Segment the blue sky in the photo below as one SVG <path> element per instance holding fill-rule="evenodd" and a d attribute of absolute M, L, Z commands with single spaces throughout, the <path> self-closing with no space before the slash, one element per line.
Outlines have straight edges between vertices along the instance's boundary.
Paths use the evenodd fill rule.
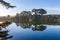
<path fill-rule="evenodd" d="M 22 11 L 27 10 L 25 11 L 30 11 L 34 8 L 38 9 L 41 8 L 45 9 L 47 12 L 47 14 L 60 14 L 60 0 L 3 0 L 10 3 L 12 4 L 10 5 L 15 5 L 17 7 L 12 9 L 10 8 L 11 9 L 7 9 L 2 5 L 0 3 L 0 16 L 11 15 L 16 15 L 16 13 L 20 13 Z"/>

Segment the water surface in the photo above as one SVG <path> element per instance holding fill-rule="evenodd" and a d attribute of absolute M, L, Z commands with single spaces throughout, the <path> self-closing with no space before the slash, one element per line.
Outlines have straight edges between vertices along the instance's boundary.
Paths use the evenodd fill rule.
<path fill-rule="evenodd" d="M 44 25 L 43 29 L 42 27 L 39 27 L 40 29 L 37 28 L 36 25 L 30 25 L 30 27 L 28 26 L 24 26 L 26 27 L 19 25 L 15 25 L 17 24 L 13 23 L 6 27 L 7 29 L 8 30 L 10 31 L 8 33 L 14 37 L 11 38 L 7 40 L 60 40 L 60 25 Z"/>

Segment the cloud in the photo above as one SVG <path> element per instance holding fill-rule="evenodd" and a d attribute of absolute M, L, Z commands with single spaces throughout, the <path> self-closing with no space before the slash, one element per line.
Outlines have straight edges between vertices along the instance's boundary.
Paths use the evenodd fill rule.
<path fill-rule="evenodd" d="M 49 10 L 60 11 L 60 8 L 46 8 L 44 9 Z"/>
<path fill-rule="evenodd" d="M 60 8 L 44 8 L 47 12 L 47 14 L 60 14 Z"/>

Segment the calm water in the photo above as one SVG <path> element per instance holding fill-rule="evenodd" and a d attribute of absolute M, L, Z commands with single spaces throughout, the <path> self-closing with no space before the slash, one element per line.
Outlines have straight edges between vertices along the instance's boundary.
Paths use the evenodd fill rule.
<path fill-rule="evenodd" d="M 11 38 L 6 40 L 60 40 L 60 25 L 43 25 L 46 27 L 41 28 L 40 26 L 41 29 L 36 28 L 34 25 L 30 25 L 30 28 L 29 26 L 25 27 L 27 26 L 23 27 L 22 25 L 19 26 L 18 24 L 18 26 L 14 23 L 13 23 L 6 27 L 7 29 L 8 30 L 9 30 L 8 34 L 14 36 Z M 39 26 L 39 25 L 38 24 L 38 26 Z M 34 28 L 35 28 L 35 29 L 34 30 Z"/>

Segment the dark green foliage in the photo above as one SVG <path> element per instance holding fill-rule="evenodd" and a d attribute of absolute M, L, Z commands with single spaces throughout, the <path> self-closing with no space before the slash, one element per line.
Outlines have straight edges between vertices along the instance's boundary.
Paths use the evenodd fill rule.
<path fill-rule="evenodd" d="M 46 14 L 47 12 L 47 11 L 43 9 L 39 9 L 38 12 L 38 13 L 42 14 Z"/>
<path fill-rule="evenodd" d="M 47 27 L 42 25 L 38 26 L 36 24 L 34 28 L 31 29 L 34 31 L 44 31 L 46 28 Z"/>

